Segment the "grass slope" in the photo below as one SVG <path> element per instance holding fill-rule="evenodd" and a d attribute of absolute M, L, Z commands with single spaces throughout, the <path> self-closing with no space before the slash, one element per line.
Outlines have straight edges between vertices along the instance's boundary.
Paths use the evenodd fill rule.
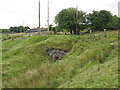
<path fill-rule="evenodd" d="M 18 38 L 13 40 L 9 40 L 3 41 L 2 53 L 3 63 L 2 61 L 3 71 L 3 87 L 6 88 L 11 88 L 9 87 L 16 88 L 49 88 L 53 87 L 60 88 L 66 88 L 70 87 L 75 88 L 114 88 L 118 87 L 119 83 L 118 82 L 118 32 L 116 31 L 110 31 L 105 39 L 103 33 L 104 32 L 94 33 L 91 35 L 88 34 L 84 35 L 45 35 L 29 37 Z M 56 48 L 63 49 L 69 51 L 65 57 L 58 61 L 54 62 L 50 58 L 45 51 L 48 48 Z"/>

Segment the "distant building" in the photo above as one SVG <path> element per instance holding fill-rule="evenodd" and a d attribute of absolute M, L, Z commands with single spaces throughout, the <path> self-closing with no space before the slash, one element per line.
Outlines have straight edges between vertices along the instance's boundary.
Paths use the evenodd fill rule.
<path fill-rule="evenodd" d="M 118 16 L 120 19 L 120 0 L 118 3 Z"/>

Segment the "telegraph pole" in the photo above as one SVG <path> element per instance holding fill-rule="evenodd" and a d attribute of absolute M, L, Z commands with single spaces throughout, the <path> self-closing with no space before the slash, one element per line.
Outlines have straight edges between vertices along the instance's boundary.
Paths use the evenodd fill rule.
<path fill-rule="evenodd" d="M 120 18 L 120 0 L 118 3 L 118 18 Z"/>
<path fill-rule="evenodd" d="M 48 1 L 48 21 L 47 19 L 48 25 L 48 33 L 49 31 L 49 0 Z"/>
<path fill-rule="evenodd" d="M 78 25 L 77 27 L 78 21 L 78 6 L 76 6 L 76 33 L 74 34 L 76 34 L 78 30 Z"/>
<path fill-rule="evenodd" d="M 40 36 L 40 30 L 41 32 L 40 27 L 40 0 L 39 1 L 39 8 L 38 6 L 39 13 L 39 17 L 38 15 L 39 19 L 39 28 L 38 31 Z"/>

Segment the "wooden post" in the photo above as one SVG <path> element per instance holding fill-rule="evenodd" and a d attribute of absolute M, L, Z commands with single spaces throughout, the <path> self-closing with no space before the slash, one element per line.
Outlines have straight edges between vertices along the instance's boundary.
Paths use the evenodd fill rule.
<path fill-rule="evenodd" d="M 78 31 L 78 24 L 77 26 L 78 22 L 78 6 L 76 6 L 76 28 L 75 35 Z"/>
<path fill-rule="evenodd" d="M 106 29 L 104 29 L 104 37 L 108 36 L 107 35 Z"/>
<path fill-rule="evenodd" d="M 48 21 L 47 19 L 48 25 L 48 33 L 49 31 L 49 0 L 48 1 Z"/>
<path fill-rule="evenodd" d="M 92 30 L 90 30 L 90 36 L 92 34 Z"/>
<path fill-rule="evenodd" d="M 38 16 L 39 20 L 39 26 L 38 30 L 39 36 L 41 32 L 41 27 L 40 29 L 41 25 L 40 27 L 41 23 L 40 24 L 41 16 L 40 18 L 41 13 L 40 9 L 41 10 L 40 4 L 40 0 L 39 1 L 38 11 L 39 9 L 38 13 L 39 12 Z"/>

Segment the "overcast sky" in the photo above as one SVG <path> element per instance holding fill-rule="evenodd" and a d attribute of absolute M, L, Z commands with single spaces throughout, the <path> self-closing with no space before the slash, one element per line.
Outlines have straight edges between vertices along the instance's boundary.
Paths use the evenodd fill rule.
<path fill-rule="evenodd" d="M 12 26 L 17 26 L 21 25 L 28 26 L 31 28 L 38 27 L 38 4 L 39 0 L 0 0 L 0 28 L 8 28 Z M 109 11 L 114 15 L 117 15 L 118 13 L 118 1 L 120 0 L 49 0 L 50 3 L 50 24 L 54 24 L 54 18 L 58 13 L 60 11 L 64 8 L 72 7 L 76 7 L 76 5 L 78 5 L 78 9 L 86 12 L 89 13 L 94 10 L 101 10 L 105 9 Z M 41 27 L 45 27 L 47 24 L 47 2 L 48 0 L 41 0 Z"/>

